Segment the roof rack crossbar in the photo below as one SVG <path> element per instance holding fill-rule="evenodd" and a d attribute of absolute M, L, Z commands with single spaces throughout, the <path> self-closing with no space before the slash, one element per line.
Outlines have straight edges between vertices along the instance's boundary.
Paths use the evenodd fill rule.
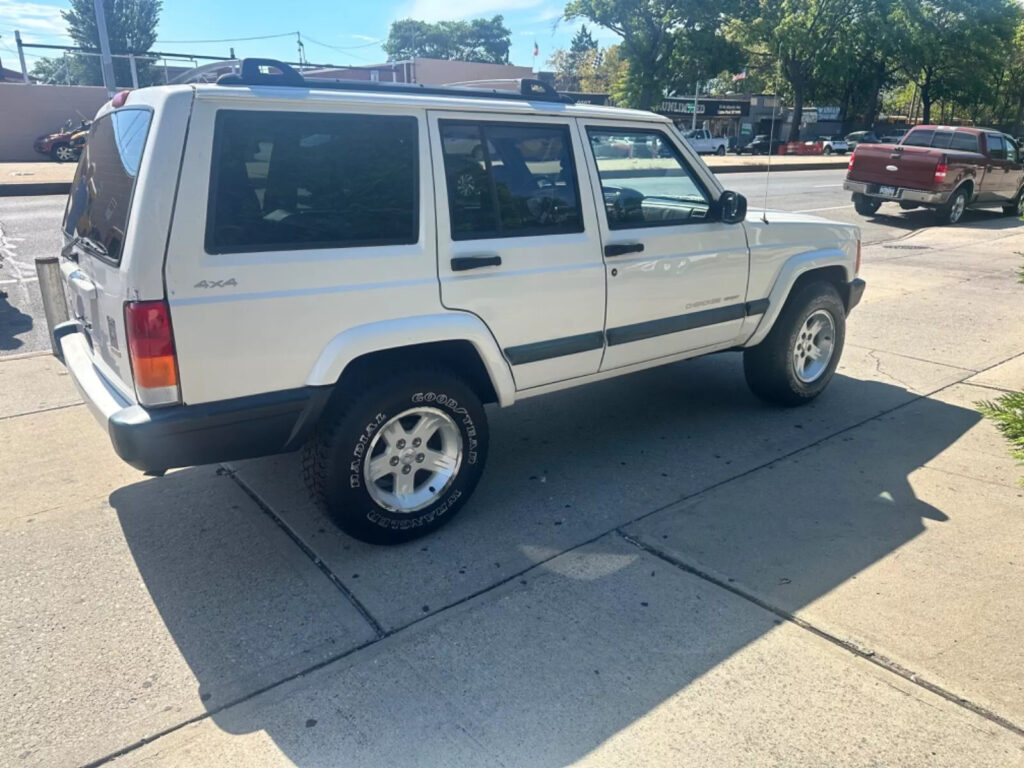
<path fill-rule="evenodd" d="M 239 74 L 226 74 L 217 79 L 217 84 L 227 86 L 269 86 L 391 93 L 407 93 L 478 98 L 542 101 L 574 104 L 573 99 L 560 93 L 549 84 L 539 80 L 530 78 L 521 78 L 519 91 L 494 89 L 475 89 L 452 86 L 433 86 L 411 83 L 393 83 L 374 81 L 335 79 L 305 78 L 301 73 L 285 63 L 273 59 L 255 58 L 242 59 Z"/>

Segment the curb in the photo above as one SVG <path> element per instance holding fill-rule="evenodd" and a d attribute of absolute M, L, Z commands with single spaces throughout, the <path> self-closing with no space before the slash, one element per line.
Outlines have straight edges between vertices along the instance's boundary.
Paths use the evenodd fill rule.
<path fill-rule="evenodd" d="M 19 182 L 17 183 L 6 183 L 0 184 L 0 197 L 17 196 L 50 195 L 66 195 L 70 192 L 71 182 Z"/>
<path fill-rule="evenodd" d="M 11 196 L 56 195 L 65 195 L 69 193 L 71 186 L 71 182 L 18 182 L 18 183 L 0 183 L 0 197 Z M 773 165 L 772 172 L 846 169 L 849 160 L 842 160 L 831 163 L 793 163 Z M 715 175 L 749 172 L 764 172 L 768 170 L 767 162 L 748 165 L 719 165 L 707 164 Z"/>

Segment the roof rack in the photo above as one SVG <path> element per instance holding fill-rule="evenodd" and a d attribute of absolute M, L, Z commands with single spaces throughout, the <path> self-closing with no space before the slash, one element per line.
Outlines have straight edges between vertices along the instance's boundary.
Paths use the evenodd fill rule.
<path fill-rule="evenodd" d="M 358 80 L 307 78 L 287 64 L 273 59 L 247 58 L 241 61 L 239 74 L 224 74 L 218 78 L 217 84 L 224 86 L 268 86 L 391 93 L 406 93 L 480 98 L 554 102 L 572 104 L 575 100 L 558 92 L 549 84 L 539 80 L 528 78 L 520 79 L 520 91 L 492 89 L 468 88 L 453 86 L 433 86 L 411 83 L 394 83 Z"/>

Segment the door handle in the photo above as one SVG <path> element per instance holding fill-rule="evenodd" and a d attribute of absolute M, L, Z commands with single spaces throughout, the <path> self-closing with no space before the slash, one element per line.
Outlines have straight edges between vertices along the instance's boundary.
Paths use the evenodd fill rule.
<path fill-rule="evenodd" d="M 502 263 L 501 257 L 497 255 L 492 255 L 488 256 L 479 256 L 453 257 L 450 263 L 452 271 L 463 271 L 485 267 L 494 266 L 500 266 Z"/>
<path fill-rule="evenodd" d="M 605 246 L 604 253 L 606 257 L 613 257 L 633 253 L 644 252 L 644 245 L 641 243 L 633 243 L 629 244 L 610 244 Z"/>
<path fill-rule="evenodd" d="M 91 298 L 96 295 L 96 285 L 80 270 L 76 269 L 68 275 L 69 282 L 81 293 Z"/>

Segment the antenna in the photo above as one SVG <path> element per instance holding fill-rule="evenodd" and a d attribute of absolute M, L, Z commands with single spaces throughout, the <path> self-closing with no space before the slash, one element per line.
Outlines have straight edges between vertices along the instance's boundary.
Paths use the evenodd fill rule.
<path fill-rule="evenodd" d="M 776 112 L 779 107 L 778 85 L 779 71 L 778 69 L 775 75 L 774 98 L 776 102 L 772 109 L 772 119 L 769 137 L 768 156 L 768 165 L 766 175 L 764 201 L 762 212 L 762 220 L 765 224 L 769 224 L 767 216 L 767 207 L 769 186 L 771 170 L 771 164 L 773 152 L 774 134 Z M 781 69 L 781 44 L 780 42 L 779 53 L 779 66 Z"/>

